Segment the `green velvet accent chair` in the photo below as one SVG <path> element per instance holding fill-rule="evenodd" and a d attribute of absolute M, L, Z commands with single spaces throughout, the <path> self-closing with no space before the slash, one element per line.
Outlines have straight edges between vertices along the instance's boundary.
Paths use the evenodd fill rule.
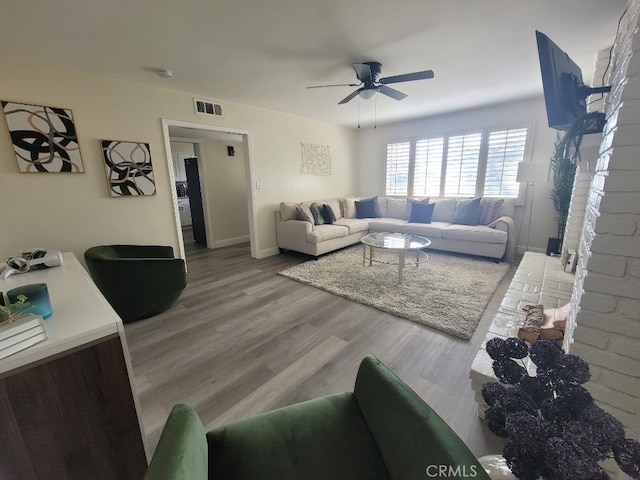
<path fill-rule="evenodd" d="M 488 479 L 487 475 L 471 452 L 457 435 L 421 398 L 374 356 L 366 356 L 360 365 L 353 393 L 339 393 L 282 408 L 231 423 L 206 433 L 198 416 L 190 407 L 180 404 L 175 406 L 169 416 L 144 480 L 355 480 L 378 479 L 407 480 L 435 478 Z"/>
<path fill-rule="evenodd" d="M 83 255 L 91 277 L 104 296 L 125 323 L 153 316 L 168 309 L 177 301 L 187 284 L 187 280 L 184 259 L 174 258 L 173 248 L 169 246 L 141 245 L 109 245 L 89 248 Z"/>

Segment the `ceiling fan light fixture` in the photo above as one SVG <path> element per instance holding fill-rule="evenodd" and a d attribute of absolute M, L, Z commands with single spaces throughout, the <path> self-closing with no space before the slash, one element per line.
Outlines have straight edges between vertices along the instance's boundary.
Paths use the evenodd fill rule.
<path fill-rule="evenodd" d="M 376 95 L 377 91 L 377 89 L 364 89 L 359 92 L 359 95 L 362 99 L 367 100 L 372 98 Z"/>

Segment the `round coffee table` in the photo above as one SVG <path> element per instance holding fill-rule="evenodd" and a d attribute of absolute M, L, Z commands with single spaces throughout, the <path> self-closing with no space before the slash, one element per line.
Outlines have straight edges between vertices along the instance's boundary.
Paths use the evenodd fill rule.
<path fill-rule="evenodd" d="M 362 237 L 361 242 L 363 245 L 363 268 L 366 264 L 366 260 L 369 260 L 369 267 L 375 262 L 382 263 L 388 263 L 374 259 L 374 253 L 375 249 L 385 250 L 398 253 L 398 284 L 402 284 L 403 272 L 406 260 L 407 252 L 415 252 L 415 267 L 428 259 L 428 255 L 421 250 L 431 244 L 430 239 L 416 235 L 382 232 L 371 233 Z"/>

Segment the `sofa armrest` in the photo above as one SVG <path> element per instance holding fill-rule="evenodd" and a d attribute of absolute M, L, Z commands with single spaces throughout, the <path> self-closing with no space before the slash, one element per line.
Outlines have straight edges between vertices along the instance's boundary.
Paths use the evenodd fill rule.
<path fill-rule="evenodd" d="M 512 217 L 506 216 L 502 216 L 490 223 L 488 226 L 495 229 L 509 233 L 509 225 L 515 225 Z"/>
<path fill-rule="evenodd" d="M 513 218 L 508 216 L 502 216 L 490 223 L 488 226 L 505 232 L 507 233 L 507 242 L 505 254 L 503 258 L 509 263 L 514 262 L 517 246 L 515 222 Z"/>
<path fill-rule="evenodd" d="M 170 413 L 147 471 L 144 480 L 181 480 L 185 479 L 202 480 L 208 480 L 208 449 L 206 435 L 201 421 L 196 413 L 188 405 L 179 404 L 174 406 Z"/>
<path fill-rule="evenodd" d="M 277 244 L 279 248 L 294 250 L 297 250 L 304 247 L 307 242 L 307 235 L 312 232 L 313 226 L 308 222 L 299 220 L 276 221 L 276 230 Z"/>
<path fill-rule="evenodd" d="M 367 356 L 362 362 L 358 371 L 354 393 L 356 400 L 379 449 L 388 472 L 391 479 L 406 480 L 427 478 L 428 469 L 437 473 L 439 468 L 446 468 L 448 472 L 466 472 L 466 475 L 480 480 L 489 478 L 473 454 L 451 428 L 409 387 L 375 357 Z"/>

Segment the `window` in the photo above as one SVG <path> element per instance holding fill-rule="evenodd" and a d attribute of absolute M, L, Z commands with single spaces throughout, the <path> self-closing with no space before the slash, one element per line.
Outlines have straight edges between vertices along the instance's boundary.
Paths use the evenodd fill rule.
<path fill-rule="evenodd" d="M 386 195 L 464 197 L 473 196 L 518 198 L 520 190 L 520 184 L 516 182 L 518 164 L 524 160 L 528 128 L 515 128 L 514 129 L 488 130 L 461 135 L 412 140 L 387 144 Z"/>
<path fill-rule="evenodd" d="M 390 195 L 408 195 L 408 177 L 410 158 L 410 142 L 388 144 L 387 149 L 386 193 Z"/>
<path fill-rule="evenodd" d="M 490 132 L 488 144 L 487 162 L 483 192 L 485 196 L 500 197 L 517 197 L 519 192 L 519 184 L 516 180 L 518 165 L 524 158 L 527 133 L 527 128 L 509 130 Z"/>
<path fill-rule="evenodd" d="M 444 194 L 446 196 L 475 196 L 482 135 L 478 133 L 469 135 L 449 137 L 448 146 Z"/>
<path fill-rule="evenodd" d="M 440 190 L 441 176 L 444 147 L 444 138 L 436 138 L 434 139 L 420 140 L 416 142 L 414 175 L 413 186 L 413 195 L 418 196 L 439 196 Z"/>

